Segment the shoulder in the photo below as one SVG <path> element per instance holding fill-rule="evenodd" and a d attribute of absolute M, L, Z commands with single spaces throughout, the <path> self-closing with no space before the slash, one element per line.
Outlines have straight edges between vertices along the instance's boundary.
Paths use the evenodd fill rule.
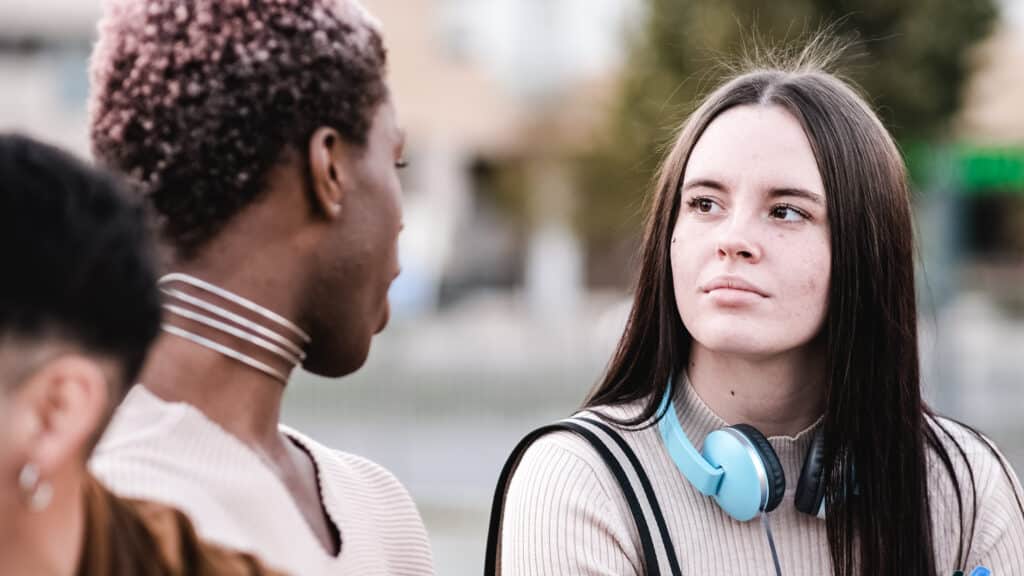
<path fill-rule="evenodd" d="M 580 473 L 602 484 L 609 493 L 617 493 L 617 482 L 607 463 L 591 440 L 586 439 L 582 434 L 567 430 L 555 430 L 539 437 L 527 447 L 512 479 L 536 477 L 556 480 L 561 477 L 574 478 Z M 618 441 L 610 437 L 605 431 L 612 430 L 629 450 L 636 455 L 641 464 L 646 465 L 651 455 L 651 446 L 659 445 L 654 427 L 640 428 L 622 426 L 616 423 L 629 421 L 641 413 L 644 403 L 639 401 L 621 405 L 592 407 L 576 414 L 570 422 L 581 425 L 589 435 L 608 448 L 608 455 L 629 470 L 628 460 Z"/>
<path fill-rule="evenodd" d="M 587 440 L 574 432 L 558 430 L 539 436 L 523 453 L 510 479 L 505 496 L 501 533 L 501 560 L 504 571 L 512 574 L 537 576 L 563 573 L 586 574 L 642 574 L 642 564 L 636 545 L 637 539 L 630 511 L 615 477 L 604 460 Z"/>
<path fill-rule="evenodd" d="M 132 487 L 147 483 L 151 478 L 159 478 L 162 483 L 186 482 L 199 484 L 208 480 L 208 475 L 221 476 L 228 470 L 244 470 L 251 460 L 240 441 L 202 415 L 194 406 L 180 402 L 169 402 L 161 399 L 140 385 L 136 385 L 117 409 L 110 423 L 89 460 L 90 468 L 109 486 L 123 496 L 148 496 L 144 494 L 132 494 Z"/>
<path fill-rule="evenodd" d="M 231 548 L 248 549 L 252 547 L 242 516 L 253 509 L 245 504 L 249 496 L 270 486 L 267 473 L 254 463 L 254 458 L 237 439 L 207 419 L 194 407 L 185 403 L 164 401 L 137 384 L 114 413 L 112 421 L 89 460 L 89 470 L 119 497 L 152 501 L 175 507 L 186 513 L 205 539 L 213 540 Z M 245 483 L 247 490 L 237 490 L 238 483 Z"/>
<path fill-rule="evenodd" d="M 199 478 L 203 469 L 195 465 L 198 459 L 217 443 L 217 438 L 212 438 L 193 422 L 192 408 L 184 404 L 163 401 L 139 385 L 135 385 L 116 410 L 110 423 L 90 458 L 89 465 L 92 472 L 120 496 L 168 501 L 172 493 L 201 493 Z"/>
<path fill-rule="evenodd" d="M 1012 493 L 1020 490 L 1018 477 L 1009 463 L 995 444 L 983 434 L 965 425 L 945 417 L 929 418 L 929 423 L 938 440 L 938 446 L 931 446 L 928 455 L 930 476 L 934 478 L 938 471 L 945 471 L 949 477 L 946 461 L 952 466 L 958 481 L 964 479 L 974 483 L 980 496 L 1001 487 Z"/>
<path fill-rule="evenodd" d="M 510 496 L 520 490 L 579 490 L 585 483 L 590 489 L 599 490 L 607 498 L 615 499 L 620 490 L 616 478 L 605 459 L 592 442 L 579 433 L 567 430 L 554 430 L 538 437 L 525 449 L 513 473 L 509 488 Z M 603 426 L 584 422 L 581 427 L 608 449 L 607 455 L 620 464 L 625 471 L 631 468 L 625 455 L 616 442 L 605 433 L 604 428 L 612 428 L 643 464 L 646 457 L 646 445 L 649 441 L 650 430 L 625 430 L 612 423 L 608 418 L 622 420 L 633 416 L 635 406 L 599 407 L 577 415 L 591 417 L 599 415 Z M 580 418 L 574 418 L 573 422 L 580 425 Z"/>
<path fill-rule="evenodd" d="M 524 451 L 512 475 L 509 489 L 510 497 L 522 491 L 530 492 L 539 490 L 550 493 L 554 489 L 561 491 L 573 490 L 580 484 L 591 484 L 602 493 L 605 498 L 610 494 L 614 478 L 601 458 L 592 445 L 579 435 L 568 431 L 554 431 L 538 438 Z"/>
<path fill-rule="evenodd" d="M 523 452 L 509 480 L 505 497 L 504 527 L 506 540 L 518 531 L 558 537 L 562 533 L 573 529 L 572 525 L 598 521 L 622 525 L 629 512 L 619 495 L 617 480 L 605 462 L 589 442 L 577 434 L 567 431 L 554 431 L 539 437 Z M 550 510 L 559 510 L 559 515 L 551 516 Z"/>
<path fill-rule="evenodd" d="M 183 403 L 166 402 L 139 384 L 135 384 L 129 391 L 115 411 L 99 443 L 98 450 L 103 451 L 117 450 L 129 446 L 137 446 L 149 441 L 163 441 L 171 433 L 185 425 L 190 416 L 189 406 Z"/>
<path fill-rule="evenodd" d="M 992 441 L 980 433 L 950 419 L 938 417 L 929 420 L 938 438 L 940 447 L 932 447 L 929 454 L 929 482 L 934 511 L 933 516 L 939 524 L 936 534 L 941 538 L 944 532 L 952 532 L 942 526 L 963 526 L 966 531 L 970 557 L 980 562 L 993 562 L 1005 568 L 996 572 L 1013 573 L 1024 569 L 1024 498 L 1019 479 L 1012 467 Z M 1000 563 L 1008 558 L 1012 559 L 1010 564 Z"/>

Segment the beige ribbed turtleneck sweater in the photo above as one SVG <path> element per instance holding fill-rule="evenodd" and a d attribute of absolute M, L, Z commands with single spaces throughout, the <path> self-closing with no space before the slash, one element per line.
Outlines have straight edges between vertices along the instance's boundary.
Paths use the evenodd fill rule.
<path fill-rule="evenodd" d="M 524 455 L 508 489 L 501 544 L 502 576 L 532 575 L 631 575 L 644 573 L 639 539 L 629 509 L 611 472 L 590 445 L 572 433 L 558 432 L 540 438 Z M 678 471 L 663 447 L 657 426 L 622 434 L 648 472 L 685 575 L 775 575 L 765 533 L 759 521 L 741 523 L 728 517 L 711 499 L 700 494 Z M 966 451 L 978 486 L 977 524 L 973 539 L 969 542 L 967 571 L 980 563 L 992 569 L 995 576 L 1024 575 L 1024 521 L 1013 494 L 1021 489 L 1018 480 L 1006 478 L 995 456 L 978 439 L 956 424 L 943 421 Z M 796 511 L 793 501 L 796 483 L 814 428 L 792 437 L 769 437 L 784 469 L 788 484 L 783 501 L 770 516 L 783 574 L 814 576 L 832 573 L 825 522 Z M 948 476 L 937 461 L 931 463 L 930 485 L 935 531 L 935 552 L 940 575 L 948 575 L 964 566 L 954 566 L 960 537 L 957 503 Z M 676 394 L 674 405 L 684 430 L 696 447 L 701 446 L 706 434 L 727 424 L 713 413 L 687 382 Z M 640 414 L 640 402 L 601 410 L 620 418 Z M 969 485 L 963 459 L 953 456 L 962 486 Z M 969 488 L 965 488 L 966 513 L 971 514 Z M 652 535 L 658 540 L 658 532 L 652 523 Z"/>
<path fill-rule="evenodd" d="M 278 476 L 258 455 L 190 404 L 165 401 L 137 384 L 119 408 L 90 462 L 91 469 L 112 491 L 124 497 L 173 505 L 187 514 L 202 538 L 226 548 L 251 553 L 268 565 L 294 576 L 429 576 L 434 574 L 430 544 L 417 508 L 402 485 L 387 470 L 361 457 L 332 450 L 289 428 L 282 427 L 283 434 L 309 454 L 316 467 L 322 507 L 341 536 L 341 552 L 334 556 L 324 549 Z"/>

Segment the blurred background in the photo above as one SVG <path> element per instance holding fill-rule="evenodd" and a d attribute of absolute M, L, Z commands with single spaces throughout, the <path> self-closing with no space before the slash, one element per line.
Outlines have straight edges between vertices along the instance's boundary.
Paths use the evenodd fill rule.
<path fill-rule="evenodd" d="M 929 400 L 939 410 L 981 428 L 999 443 L 1019 473 L 1024 469 L 1024 191 L 1024 0 L 625 0 L 364 0 L 386 28 L 392 86 L 409 138 L 409 167 L 403 174 L 407 224 L 400 243 L 403 273 L 392 289 L 393 324 L 377 338 L 365 369 L 336 382 L 297 373 L 289 388 L 285 420 L 330 445 L 367 456 L 387 466 L 408 486 L 425 517 L 440 574 L 477 574 L 481 566 L 490 500 L 499 469 L 514 443 L 531 428 L 574 412 L 607 363 L 627 315 L 643 206 L 661 151 L 698 96 L 719 79 L 721 66 L 751 45 L 754 29 L 769 43 L 794 40 L 828 22 L 854 43 L 844 70 L 862 86 L 903 148 L 912 173 L 919 235 L 922 368 Z M 87 157 L 87 62 L 101 0 L 3 0 L 0 4 L 0 130 L 18 130 L 47 139 Z"/>

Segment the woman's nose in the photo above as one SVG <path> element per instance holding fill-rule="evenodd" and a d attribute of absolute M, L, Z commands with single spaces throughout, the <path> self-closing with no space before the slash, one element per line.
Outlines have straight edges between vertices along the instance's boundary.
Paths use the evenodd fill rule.
<path fill-rule="evenodd" d="M 733 259 L 751 262 L 760 261 L 762 250 L 758 242 L 752 237 L 754 232 L 748 222 L 733 220 L 726 225 L 720 232 L 717 244 L 717 251 L 720 259 Z"/>

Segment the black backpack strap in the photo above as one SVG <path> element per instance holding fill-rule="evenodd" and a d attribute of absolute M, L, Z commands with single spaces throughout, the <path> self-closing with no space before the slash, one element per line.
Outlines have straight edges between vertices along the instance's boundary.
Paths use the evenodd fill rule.
<path fill-rule="evenodd" d="M 520 441 L 507 460 L 500 474 L 492 504 L 485 560 L 485 576 L 496 576 L 498 572 L 498 556 L 505 497 L 510 479 L 522 456 L 532 443 L 542 436 L 555 431 L 568 431 L 576 434 L 588 442 L 600 456 L 619 484 L 635 522 L 643 551 L 646 574 L 653 576 L 660 576 L 661 569 L 649 526 L 637 495 L 622 466 L 602 439 L 579 421 L 598 426 L 615 441 L 635 468 L 658 524 L 674 575 L 680 574 L 672 545 L 664 524 L 664 519 L 658 506 L 649 481 L 634 453 L 616 432 L 609 427 L 590 418 L 579 418 L 559 422 L 536 429 Z"/>
<path fill-rule="evenodd" d="M 595 418 L 586 418 L 586 420 L 602 429 L 607 435 L 613 439 L 631 463 L 645 493 L 656 522 L 659 531 L 670 568 L 670 573 L 674 576 L 681 576 L 681 570 L 674 546 L 668 531 L 665 519 L 649 478 L 635 453 L 615 429 Z"/>

